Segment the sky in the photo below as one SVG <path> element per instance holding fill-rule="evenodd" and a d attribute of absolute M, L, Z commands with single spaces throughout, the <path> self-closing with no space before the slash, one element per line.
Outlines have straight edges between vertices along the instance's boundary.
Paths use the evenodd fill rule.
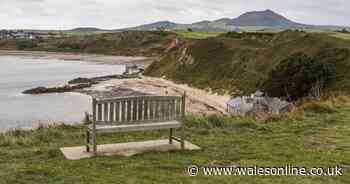
<path fill-rule="evenodd" d="M 136 26 L 147 23 L 165 20 L 172 21 L 178 23 L 191 23 L 206 20 L 213 20 L 226 17 L 230 18 L 234 18 L 248 11 L 260 11 L 270 9 L 294 21 L 301 23 L 319 25 L 343 25 L 350 26 L 348 19 L 350 15 L 348 8 L 350 5 L 350 0 L 319 0 L 315 1 L 307 0 L 206 0 L 103 0 L 0 0 L 0 29 L 70 29 L 78 27 L 97 27 L 107 29 L 115 29 Z"/>

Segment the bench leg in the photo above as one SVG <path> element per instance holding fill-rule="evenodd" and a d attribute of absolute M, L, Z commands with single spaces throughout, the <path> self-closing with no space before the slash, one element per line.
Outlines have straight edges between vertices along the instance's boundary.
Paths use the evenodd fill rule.
<path fill-rule="evenodd" d="M 86 132 L 86 152 L 90 152 L 90 133 L 88 129 Z"/>
<path fill-rule="evenodd" d="M 169 131 L 169 144 L 173 144 L 173 130 L 172 127 Z"/>
<path fill-rule="evenodd" d="M 181 129 L 181 149 L 184 150 L 185 148 L 185 135 L 184 126 L 182 126 Z"/>
<path fill-rule="evenodd" d="M 93 146 L 93 153 L 96 157 L 97 153 L 97 145 L 96 136 L 96 132 L 93 132 L 92 138 Z"/>

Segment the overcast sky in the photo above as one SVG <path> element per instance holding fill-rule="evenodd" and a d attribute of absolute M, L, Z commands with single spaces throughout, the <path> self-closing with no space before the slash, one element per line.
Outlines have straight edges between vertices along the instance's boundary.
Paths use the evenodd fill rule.
<path fill-rule="evenodd" d="M 350 12 L 348 8 L 350 5 L 350 0 L 319 0 L 315 1 L 301 0 L 0 0 L 0 29 L 18 29 L 22 28 L 45 29 L 69 29 L 77 27 L 96 27 L 110 29 L 120 28 L 138 25 L 163 20 L 168 20 L 180 23 L 190 23 L 203 20 L 213 20 L 225 17 L 234 18 L 245 12 L 249 11 L 270 9 L 300 23 L 324 25 L 349 25 Z"/>

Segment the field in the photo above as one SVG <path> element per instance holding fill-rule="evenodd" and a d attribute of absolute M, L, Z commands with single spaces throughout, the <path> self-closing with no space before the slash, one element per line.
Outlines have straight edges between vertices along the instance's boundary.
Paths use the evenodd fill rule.
<path fill-rule="evenodd" d="M 333 32 L 329 33 L 328 34 L 337 38 L 345 39 L 346 40 L 350 40 L 350 34 L 348 33 Z"/>
<path fill-rule="evenodd" d="M 61 147 L 83 145 L 83 131 L 81 126 L 67 126 L 61 125 L 29 131 L 15 131 L 5 134 L 0 134 L 0 171 L 1 183 L 24 183 L 29 184 L 52 183 L 146 183 L 252 183 L 267 184 L 276 183 L 293 184 L 297 183 L 338 184 L 350 182 L 350 174 L 348 170 L 350 166 L 350 105 L 348 97 L 342 97 L 330 101 L 322 102 L 307 102 L 297 111 L 285 117 L 277 117 L 266 120 L 255 120 L 250 118 L 198 117 L 188 117 L 186 121 L 186 135 L 188 140 L 202 147 L 202 151 L 184 151 L 164 153 L 151 152 L 128 158 L 118 156 L 104 157 L 98 157 L 76 161 L 65 160 L 59 149 Z M 343 176 L 213 176 L 202 176 L 190 177 L 186 172 L 188 165 L 196 164 L 200 166 L 230 166 L 234 165 L 245 166 L 274 166 L 279 167 L 289 164 L 302 167 L 333 167 L 337 165 L 342 166 L 346 171 Z M 99 144 L 108 143 L 156 139 L 167 136 L 167 131 L 156 131 L 144 133 L 110 134 L 100 137 Z"/>
<path fill-rule="evenodd" d="M 176 32 L 176 34 L 184 38 L 195 39 L 203 39 L 212 37 L 216 37 L 224 33 L 216 32 Z"/>
<path fill-rule="evenodd" d="M 112 31 L 99 31 L 91 32 L 75 31 L 66 31 L 63 33 L 67 36 L 85 36 L 98 34 L 113 33 Z"/>

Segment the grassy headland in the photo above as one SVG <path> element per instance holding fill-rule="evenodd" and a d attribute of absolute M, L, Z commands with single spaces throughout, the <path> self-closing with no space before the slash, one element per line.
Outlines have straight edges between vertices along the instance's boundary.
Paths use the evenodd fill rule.
<path fill-rule="evenodd" d="M 248 118 L 202 117 L 188 117 L 186 121 L 186 136 L 188 140 L 202 147 L 202 151 L 183 151 L 164 153 L 147 153 L 129 158 L 117 156 L 105 157 L 100 156 L 93 158 L 76 161 L 67 161 L 59 151 L 60 147 L 84 145 L 83 126 L 52 126 L 31 131 L 15 131 L 0 135 L 0 171 L 1 183 L 24 183 L 28 184 L 53 183 L 165 183 L 234 183 L 238 182 L 268 184 L 272 182 L 289 184 L 300 183 L 335 184 L 348 183 L 350 176 L 349 170 L 350 166 L 350 123 L 350 105 L 348 97 L 339 97 L 325 102 L 307 101 L 300 109 L 285 117 L 276 117 L 261 121 Z M 343 176 L 297 176 L 293 177 L 279 176 L 246 176 L 242 177 L 234 176 L 205 176 L 189 177 L 186 172 L 187 166 L 197 164 L 201 166 L 228 166 L 232 165 L 247 166 L 282 166 L 290 164 L 294 166 L 307 167 L 333 167 L 337 165 L 342 166 L 346 171 Z M 100 137 L 99 144 L 108 143 L 156 139 L 167 136 L 167 131 L 153 131 L 155 132 L 112 134 L 108 134 Z"/>
<path fill-rule="evenodd" d="M 224 33 L 220 32 L 192 32 L 184 31 L 182 32 L 176 32 L 176 34 L 184 38 L 195 39 L 204 39 L 214 37 L 216 37 Z"/>
<path fill-rule="evenodd" d="M 156 31 L 129 31 L 123 32 L 94 34 L 68 35 L 58 38 L 48 38 L 41 40 L 0 40 L 0 49 L 7 50 L 19 50 L 65 52 L 134 56 L 156 56 L 161 57 L 160 62 L 153 63 L 146 71 L 146 75 L 158 77 L 166 77 L 177 82 L 190 84 L 196 87 L 218 91 L 228 91 L 234 94 L 249 93 L 261 88 L 263 83 L 268 79 L 270 72 L 284 60 L 297 53 L 303 53 L 319 62 L 334 65 L 336 69 L 336 77 L 327 88 L 332 91 L 344 91 L 350 88 L 350 67 L 350 40 L 344 39 L 347 34 L 343 33 L 332 34 L 320 33 L 309 33 L 297 31 L 287 31 L 276 33 L 225 33 L 174 32 Z M 174 45 L 175 37 L 180 39 L 179 45 Z"/>
<path fill-rule="evenodd" d="M 330 32 L 332 33 L 326 33 L 328 34 L 335 37 L 343 39 L 350 40 L 350 33 L 335 32 Z"/>
<path fill-rule="evenodd" d="M 309 33 L 297 31 L 285 31 L 278 33 L 245 33 L 241 34 L 235 33 L 229 33 L 217 37 L 198 40 L 193 40 L 185 42 L 179 47 L 163 57 L 161 61 L 153 63 L 146 71 L 146 74 L 152 76 L 165 76 L 170 79 L 180 82 L 188 83 L 201 88 L 210 88 L 217 91 L 224 89 L 236 93 L 249 93 L 259 89 L 264 81 L 267 80 L 268 74 L 282 61 L 296 53 L 302 53 L 315 59 L 319 62 L 333 64 L 336 69 L 336 78 L 327 89 L 334 90 L 347 90 L 350 86 L 350 64 L 350 41 L 325 34 L 317 33 Z"/>
<path fill-rule="evenodd" d="M 64 36 L 56 38 L 47 38 L 39 40 L 0 40 L 0 50 L 17 50 L 40 51 L 63 52 L 89 53 L 94 54 L 118 55 L 127 56 L 159 56 L 165 51 L 171 42 L 176 36 L 176 34 L 167 32 L 155 32 L 132 31 L 128 32 L 105 33 L 97 34 L 67 34 Z"/>

